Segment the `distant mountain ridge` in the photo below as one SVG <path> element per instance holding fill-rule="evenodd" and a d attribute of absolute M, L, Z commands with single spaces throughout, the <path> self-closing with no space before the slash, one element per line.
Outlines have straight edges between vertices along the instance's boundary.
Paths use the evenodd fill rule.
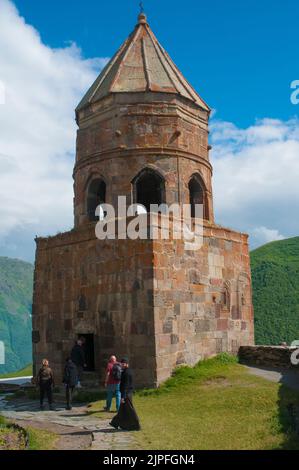
<path fill-rule="evenodd" d="M 251 252 L 251 263 L 253 290 L 253 299 L 255 318 L 255 338 L 256 344 L 279 344 L 284 341 L 290 343 L 295 340 L 299 340 L 299 237 L 287 239 L 269 243 Z"/>
<path fill-rule="evenodd" d="M 0 341 L 3 341 L 5 345 L 5 364 L 0 366 L 0 374 L 3 374 L 18 370 L 32 362 L 31 330 L 32 330 L 31 312 L 32 306 L 33 272 L 33 268 L 32 264 L 20 260 L 4 257 L 0 257 Z"/>

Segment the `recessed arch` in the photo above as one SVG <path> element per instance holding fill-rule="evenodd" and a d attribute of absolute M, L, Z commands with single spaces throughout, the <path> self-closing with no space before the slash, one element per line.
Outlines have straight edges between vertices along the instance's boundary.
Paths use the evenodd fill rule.
<path fill-rule="evenodd" d="M 89 180 L 87 187 L 87 195 L 86 210 L 89 221 L 97 221 L 97 216 L 95 215 L 96 209 L 99 205 L 106 202 L 106 183 L 102 177 L 95 177 Z"/>
<path fill-rule="evenodd" d="M 159 172 L 152 168 L 146 167 L 134 178 L 132 182 L 133 186 L 133 202 L 136 204 L 140 204 L 144 206 L 148 213 L 150 210 L 150 206 L 154 204 L 158 205 L 165 204 L 165 180 L 163 176 Z"/>
<path fill-rule="evenodd" d="M 230 282 L 228 281 L 224 283 L 222 293 L 222 304 L 224 309 L 230 310 L 231 300 L 231 289 Z"/>
<path fill-rule="evenodd" d="M 203 179 L 199 173 L 194 173 L 191 177 L 188 184 L 189 196 L 189 201 L 191 208 L 191 217 L 195 218 L 196 212 L 196 205 L 201 205 L 203 210 L 202 215 L 203 219 L 208 220 L 209 218 L 208 198 L 207 194 L 207 190 Z"/>

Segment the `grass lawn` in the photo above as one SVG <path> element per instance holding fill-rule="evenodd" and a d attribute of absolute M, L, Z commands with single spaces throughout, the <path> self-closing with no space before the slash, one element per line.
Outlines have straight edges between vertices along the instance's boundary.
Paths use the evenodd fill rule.
<path fill-rule="evenodd" d="M 14 372 L 8 374 L 0 375 L 0 379 L 12 378 L 17 377 L 21 377 L 32 376 L 32 364 L 30 364 L 21 370 Z"/>
<path fill-rule="evenodd" d="M 237 363 L 235 358 L 223 353 L 215 358 L 202 361 L 193 368 L 187 367 L 178 368 L 173 376 L 157 390 L 147 390 L 138 392 L 135 396 L 134 401 L 142 426 L 142 431 L 134 433 L 137 448 L 152 450 L 161 450 L 248 449 L 299 449 L 299 440 L 294 431 L 287 407 L 290 403 L 299 406 L 299 394 L 279 384 L 273 383 L 249 374 L 245 368 Z M 90 412 L 106 419 L 109 415 L 100 411 L 104 405 L 104 400 L 90 404 Z"/>

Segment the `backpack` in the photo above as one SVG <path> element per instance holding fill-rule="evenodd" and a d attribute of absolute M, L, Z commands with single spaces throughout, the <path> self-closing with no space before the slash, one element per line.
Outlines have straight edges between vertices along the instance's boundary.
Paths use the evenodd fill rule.
<path fill-rule="evenodd" d="M 120 364 L 119 363 L 115 363 L 112 368 L 112 369 L 111 373 L 114 380 L 119 381 L 121 380 L 122 369 Z"/>

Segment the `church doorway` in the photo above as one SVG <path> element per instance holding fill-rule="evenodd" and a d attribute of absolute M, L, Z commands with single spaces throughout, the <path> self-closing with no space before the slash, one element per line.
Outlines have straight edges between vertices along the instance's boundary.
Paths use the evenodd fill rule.
<path fill-rule="evenodd" d="M 81 333 L 83 334 L 78 334 L 78 338 L 80 338 L 84 339 L 84 344 L 83 346 L 85 354 L 86 366 L 85 370 L 90 372 L 95 370 L 95 366 L 94 347 L 94 336 L 93 334 L 89 334 Z"/>

